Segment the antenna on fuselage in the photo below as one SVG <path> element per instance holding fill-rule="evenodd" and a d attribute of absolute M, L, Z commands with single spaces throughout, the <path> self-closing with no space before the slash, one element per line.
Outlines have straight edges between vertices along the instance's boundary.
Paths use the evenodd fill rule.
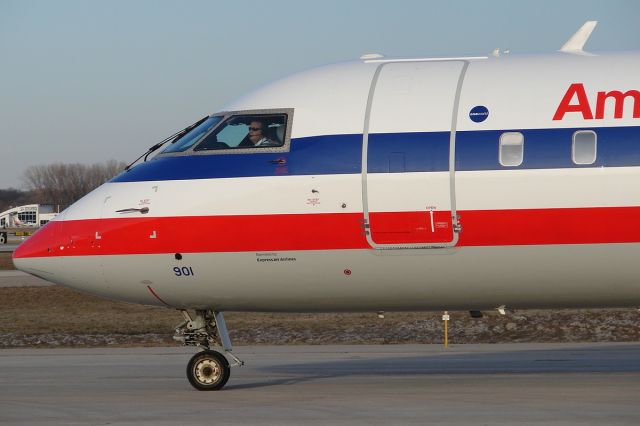
<path fill-rule="evenodd" d="M 590 55 L 589 53 L 584 51 L 583 48 L 596 26 L 599 21 L 588 21 L 583 24 L 581 28 L 573 34 L 565 44 L 561 47 L 559 51 L 565 53 L 588 55 Z"/>

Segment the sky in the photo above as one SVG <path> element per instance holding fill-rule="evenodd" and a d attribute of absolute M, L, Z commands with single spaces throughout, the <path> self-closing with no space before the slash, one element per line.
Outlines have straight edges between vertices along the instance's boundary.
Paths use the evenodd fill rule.
<path fill-rule="evenodd" d="M 28 166 L 55 163 L 98 163 L 113 159 L 130 163 L 152 145 L 252 89 L 270 81 L 314 66 L 357 59 L 364 53 L 382 53 L 389 56 L 440 56 L 487 55 L 497 46 L 517 54 L 555 52 L 587 19 L 600 21 L 585 49 L 596 52 L 640 49 L 640 1 L 634 0 L 535 0 L 436 1 L 424 0 L 319 0 L 168 1 L 164 0 L 54 1 L 0 0 L 0 188 L 25 188 L 21 177 Z"/>

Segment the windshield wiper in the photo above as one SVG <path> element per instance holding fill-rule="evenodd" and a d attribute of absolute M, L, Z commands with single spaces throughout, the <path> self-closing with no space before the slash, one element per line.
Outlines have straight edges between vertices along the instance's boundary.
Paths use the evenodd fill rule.
<path fill-rule="evenodd" d="M 206 116 L 189 126 L 175 133 L 161 141 L 155 144 L 151 147 L 143 154 L 137 158 L 131 163 L 125 167 L 124 171 L 129 171 L 133 165 L 137 163 L 140 159 L 144 157 L 144 161 L 146 162 L 149 155 L 157 150 L 165 144 L 170 141 L 172 144 L 176 142 L 184 136 L 190 131 L 201 124 L 210 117 Z"/>

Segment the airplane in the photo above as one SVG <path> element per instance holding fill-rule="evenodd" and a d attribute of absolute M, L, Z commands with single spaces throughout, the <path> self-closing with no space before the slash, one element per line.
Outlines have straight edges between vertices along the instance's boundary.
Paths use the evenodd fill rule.
<path fill-rule="evenodd" d="M 228 311 L 299 312 L 357 312 L 619 307 L 637 307 L 640 303 L 640 187 L 635 183 L 640 177 L 640 52 L 593 54 L 582 49 L 597 23 L 589 20 L 557 53 L 519 56 L 497 49 L 487 56 L 436 58 L 392 58 L 370 53 L 357 60 L 306 70 L 258 88 L 150 148 L 133 166 L 67 208 L 16 249 L 13 258 L 17 268 L 50 281 L 103 297 L 181 310 L 185 321 L 176 328 L 176 340 L 202 349 L 187 364 L 187 379 L 198 390 L 221 390 L 229 379 L 230 367 L 243 364 L 233 353 L 223 313 Z"/>

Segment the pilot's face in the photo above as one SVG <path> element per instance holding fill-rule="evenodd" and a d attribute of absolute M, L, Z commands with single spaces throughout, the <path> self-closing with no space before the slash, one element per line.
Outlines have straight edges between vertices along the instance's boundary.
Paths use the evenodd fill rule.
<path fill-rule="evenodd" d="M 249 128 L 249 138 L 251 142 L 255 144 L 263 138 L 263 136 L 262 123 L 254 121 L 250 123 Z"/>

